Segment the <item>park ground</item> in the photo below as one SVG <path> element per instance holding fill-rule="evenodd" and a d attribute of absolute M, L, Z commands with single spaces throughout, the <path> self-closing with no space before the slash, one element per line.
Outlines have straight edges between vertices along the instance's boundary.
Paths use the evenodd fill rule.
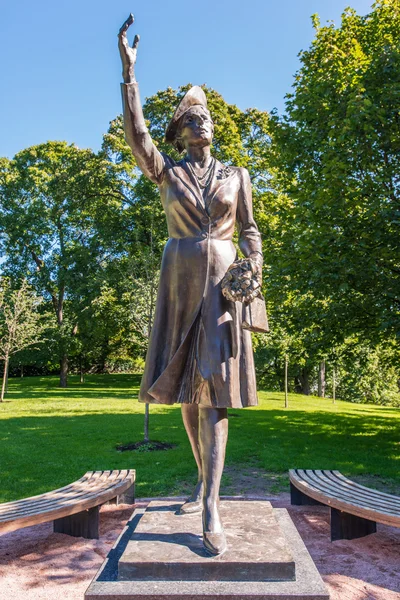
<path fill-rule="evenodd" d="M 170 407 L 151 405 L 150 410 L 150 439 L 175 445 L 171 450 L 151 452 L 119 452 L 116 447 L 143 439 L 144 405 L 137 402 L 140 375 L 91 375 L 82 385 L 76 377 L 71 377 L 68 389 L 57 388 L 57 377 L 39 377 L 10 380 L 9 392 L 0 408 L 0 451 L 2 475 L 0 490 L 0 503 L 41 493 L 67 484 L 91 470 L 136 468 L 138 497 L 149 497 L 186 494 L 195 482 L 196 471 L 189 444 L 182 424 L 179 405 Z M 259 391 L 259 407 L 230 410 L 229 437 L 222 492 L 226 494 L 258 493 L 265 494 L 288 491 L 288 468 L 337 469 L 361 482 L 392 493 L 400 493 L 399 446 L 400 410 L 395 408 L 351 403 L 294 394 L 289 396 L 289 407 L 284 409 L 284 398 L 282 393 Z"/>
<path fill-rule="evenodd" d="M 221 493 L 228 495 L 248 494 L 269 497 L 274 506 L 287 506 L 291 515 L 332 595 L 332 600 L 400 600 L 400 579 L 396 565 L 400 543 L 399 529 L 380 526 L 377 534 L 357 540 L 329 542 L 328 513 L 326 507 L 289 507 L 288 468 L 338 469 L 359 482 L 396 494 L 400 494 L 399 454 L 399 409 L 295 395 L 289 395 L 289 407 L 284 409 L 283 393 L 259 391 L 260 405 L 252 409 L 230 411 L 228 452 Z M 143 436 L 143 406 L 136 401 L 140 377 L 136 375 L 91 375 L 84 384 L 71 376 L 69 389 L 59 389 L 55 377 L 11 379 L 6 400 L 0 407 L 0 444 L 1 472 L 0 501 L 4 502 L 44 492 L 69 483 L 91 469 L 135 468 L 137 472 L 137 496 L 143 498 L 186 494 L 195 480 L 194 463 L 188 459 L 190 448 L 182 426 L 179 407 L 152 406 L 150 410 L 150 438 L 174 445 L 171 450 L 146 452 L 116 450 L 117 446 L 141 440 Z M 131 513 L 131 507 L 110 505 L 102 508 L 100 540 L 84 540 L 53 533 L 49 523 L 20 530 L 0 537 L 0 596 L 5 598 L 37 600 L 80 598 Z"/>

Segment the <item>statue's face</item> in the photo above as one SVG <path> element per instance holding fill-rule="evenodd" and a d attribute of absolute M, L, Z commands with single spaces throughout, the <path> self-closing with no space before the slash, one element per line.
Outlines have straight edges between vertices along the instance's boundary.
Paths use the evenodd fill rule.
<path fill-rule="evenodd" d="M 203 106 L 198 105 L 191 108 L 183 115 L 179 130 L 179 137 L 183 146 L 187 148 L 190 146 L 204 146 L 212 144 L 214 127 L 213 122 L 209 113 Z"/>

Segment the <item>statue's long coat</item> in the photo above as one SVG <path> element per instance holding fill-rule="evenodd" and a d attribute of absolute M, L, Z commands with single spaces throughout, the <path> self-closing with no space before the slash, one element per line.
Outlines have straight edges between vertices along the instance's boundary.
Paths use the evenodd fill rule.
<path fill-rule="evenodd" d="M 262 251 L 260 235 L 253 219 L 251 185 L 247 169 L 228 167 L 216 161 L 214 176 L 205 199 L 196 179 L 192 174 L 185 160 L 178 162 L 156 150 L 144 123 L 137 84 L 122 84 L 124 111 L 125 135 L 139 166 L 144 174 L 158 185 L 167 221 L 169 238 L 164 249 L 155 314 L 139 399 L 151 403 L 199 402 L 217 407 L 243 407 L 257 404 L 256 382 L 250 332 L 242 329 L 242 304 L 228 301 L 222 294 L 220 283 L 228 268 L 236 258 L 236 249 L 232 241 L 236 220 L 239 228 L 239 245 L 245 256 Z"/>

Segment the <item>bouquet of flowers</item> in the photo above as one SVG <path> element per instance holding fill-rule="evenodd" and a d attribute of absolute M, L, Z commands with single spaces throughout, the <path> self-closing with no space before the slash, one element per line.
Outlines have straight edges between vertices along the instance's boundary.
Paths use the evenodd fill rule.
<path fill-rule="evenodd" d="M 239 301 L 247 304 L 252 302 L 255 298 L 261 294 L 261 272 L 258 264 L 250 258 L 236 260 L 230 267 L 222 280 L 221 285 L 223 295 L 230 301 Z"/>

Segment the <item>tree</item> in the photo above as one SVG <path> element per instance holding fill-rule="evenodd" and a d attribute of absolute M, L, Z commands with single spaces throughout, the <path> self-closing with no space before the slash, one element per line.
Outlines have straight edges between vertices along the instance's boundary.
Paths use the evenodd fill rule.
<path fill-rule="evenodd" d="M 89 150 L 82 150 L 62 142 L 48 142 L 25 150 L 17 154 L 12 161 L 1 161 L 0 166 L 0 231 L 2 242 L 1 248 L 5 261 L 2 269 L 11 276 L 18 277 L 27 271 L 30 282 L 44 299 L 51 302 L 58 329 L 60 372 L 60 386 L 65 387 L 67 383 L 69 353 L 77 332 L 77 312 L 83 309 L 87 298 L 92 294 L 91 287 L 113 244 L 110 228 L 119 216 L 120 196 L 118 184 L 109 163 Z"/>
<path fill-rule="evenodd" d="M 287 95 L 286 114 L 282 117 L 274 116 L 271 124 L 274 142 L 273 154 L 277 186 L 285 198 L 280 215 L 281 239 L 272 269 L 276 280 L 280 276 L 294 295 L 312 292 L 315 306 L 326 299 L 325 328 L 338 338 L 360 333 L 373 344 L 387 336 L 400 335 L 400 159 L 400 122 L 398 109 L 400 92 L 400 6 L 398 0 L 380 0 L 374 4 L 372 12 L 364 18 L 348 8 L 344 13 L 339 28 L 331 24 L 321 26 L 317 17 L 313 18 L 316 35 L 310 49 L 300 54 L 301 67 L 296 75 L 292 93 Z"/>
<path fill-rule="evenodd" d="M 44 327 L 42 317 L 38 311 L 38 307 L 40 302 L 29 285 L 26 280 L 22 281 L 19 288 L 15 289 L 12 288 L 9 279 L 2 277 L 0 281 L 0 359 L 4 361 L 4 368 L 0 401 L 3 402 L 6 386 L 10 357 L 23 350 L 36 344 L 44 342 L 41 338 Z"/>

